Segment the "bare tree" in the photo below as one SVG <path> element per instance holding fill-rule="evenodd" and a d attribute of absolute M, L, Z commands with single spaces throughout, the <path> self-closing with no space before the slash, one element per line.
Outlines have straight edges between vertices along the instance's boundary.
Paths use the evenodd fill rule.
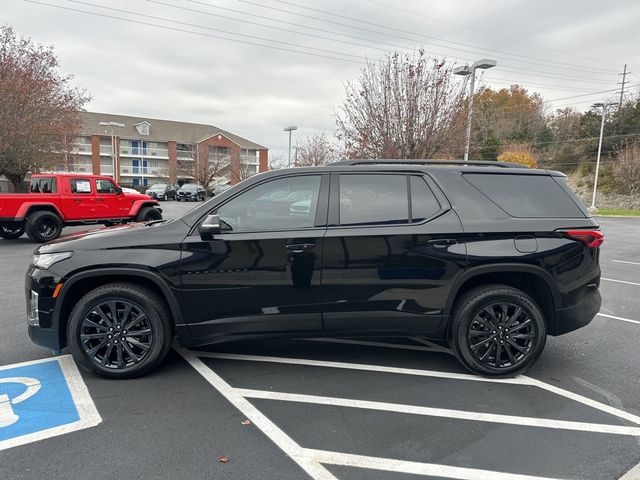
<path fill-rule="evenodd" d="M 29 173 L 56 166 L 61 163 L 63 154 L 68 148 L 64 138 L 72 138 L 79 128 L 80 122 L 78 111 L 90 100 L 84 91 L 70 87 L 71 76 L 61 76 L 58 70 L 59 64 L 52 47 L 33 44 L 30 39 L 18 38 L 10 26 L 1 26 L 0 34 L 0 175 L 5 175 L 18 191 L 22 191 L 24 178 Z"/>
<path fill-rule="evenodd" d="M 614 174 L 616 178 L 625 188 L 627 192 L 631 197 L 631 203 L 640 193 L 640 143 L 636 142 L 628 145 L 619 152 L 617 161 L 614 168 Z"/>
<path fill-rule="evenodd" d="M 461 107 L 464 96 L 464 83 L 453 79 L 452 66 L 443 60 L 429 58 L 422 49 L 412 55 L 395 53 L 389 55 L 379 63 L 368 63 L 362 70 L 358 81 L 346 83 L 346 97 L 337 114 L 337 137 L 344 143 L 346 156 L 353 158 L 430 158 L 444 141 L 456 113 Z"/>
<path fill-rule="evenodd" d="M 319 135 L 315 134 L 305 139 L 296 147 L 294 166 L 321 166 L 336 160 L 338 157 L 337 149 L 331 143 L 323 133 Z"/>

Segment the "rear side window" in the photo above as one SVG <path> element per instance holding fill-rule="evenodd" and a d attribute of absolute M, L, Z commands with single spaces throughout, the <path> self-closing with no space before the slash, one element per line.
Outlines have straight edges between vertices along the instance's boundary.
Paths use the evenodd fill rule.
<path fill-rule="evenodd" d="M 75 194 L 91 194 L 91 183 L 89 179 L 71 179 L 70 182 L 71 192 Z"/>
<path fill-rule="evenodd" d="M 422 177 L 412 176 L 410 178 L 411 186 L 411 218 L 412 222 L 421 222 L 435 215 L 441 208 L 441 207 L 435 196 Z"/>
<path fill-rule="evenodd" d="M 341 225 L 360 225 L 364 224 L 375 225 L 402 224 L 408 223 L 408 200 L 406 175 L 359 175 L 344 174 L 339 176 L 340 192 L 340 204 L 339 211 Z"/>
<path fill-rule="evenodd" d="M 478 174 L 465 174 L 464 178 L 507 213 L 513 217 L 530 218 L 581 218 L 586 217 L 581 209 L 565 191 L 560 184 L 555 181 L 553 177 L 545 175 L 491 174 L 476 173 Z"/>
<path fill-rule="evenodd" d="M 56 193 L 56 181 L 55 177 L 41 177 L 37 178 L 32 178 L 30 186 L 30 193 Z"/>

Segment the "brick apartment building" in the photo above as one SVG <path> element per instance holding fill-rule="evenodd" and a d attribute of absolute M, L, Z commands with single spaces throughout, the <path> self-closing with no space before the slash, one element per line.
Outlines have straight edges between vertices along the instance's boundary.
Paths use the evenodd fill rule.
<path fill-rule="evenodd" d="M 195 171 L 216 172 L 216 177 L 212 183 L 235 183 L 250 176 L 268 170 L 268 148 L 214 126 L 130 116 L 89 112 L 81 112 L 81 135 L 76 138 L 63 168 L 68 170 L 113 176 L 123 186 L 140 186 L 168 182 L 191 181 L 204 175 L 197 176 Z M 114 122 L 126 125 L 122 127 L 100 126 L 101 122 Z"/>

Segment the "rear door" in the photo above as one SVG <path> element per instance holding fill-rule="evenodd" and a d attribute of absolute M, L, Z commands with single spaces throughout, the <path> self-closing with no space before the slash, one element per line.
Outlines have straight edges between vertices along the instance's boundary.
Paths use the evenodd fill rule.
<path fill-rule="evenodd" d="M 181 270 L 182 286 L 182 309 L 190 331 L 194 336 L 211 339 L 222 336 L 277 332 L 317 332 L 323 330 L 319 303 L 323 242 L 326 226 L 329 174 L 302 174 L 267 180 L 241 192 L 213 210 L 220 217 L 223 230 L 211 240 L 202 239 L 196 231 L 184 241 Z M 274 210 L 260 200 L 280 190 L 292 192 L 306 192 L 309 208 L 304 215 L 289 208 Z"/>
<path fill-rule="evenodd" d="M 428 177 L 418 174 L 392 173 L 332 173 L 329 224 L 324 241 L 322 295 L 324 326 L 328 332 L 427 332 L 437 330 L 441 323 L 451 283 L 456 274 L 466 264 L 466 253 L 460 221 L 443 195 Z"/>

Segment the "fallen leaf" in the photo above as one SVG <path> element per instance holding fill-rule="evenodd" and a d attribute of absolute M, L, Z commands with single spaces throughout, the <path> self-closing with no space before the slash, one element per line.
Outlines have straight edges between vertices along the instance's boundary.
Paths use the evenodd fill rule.
<path fill-rule="evenodd" d="M 225 456 L 219 456 L 218 459 L 219 462 L 222 463 L 228 463 L 229 461 L 229 457 Z"/>
<path fill-rule="evenodd" d="M 251 421 L 247 419 L 245 420 L 244 420 L 240 423 L 243 425 L 250 425 L 251 423 Z"/>

